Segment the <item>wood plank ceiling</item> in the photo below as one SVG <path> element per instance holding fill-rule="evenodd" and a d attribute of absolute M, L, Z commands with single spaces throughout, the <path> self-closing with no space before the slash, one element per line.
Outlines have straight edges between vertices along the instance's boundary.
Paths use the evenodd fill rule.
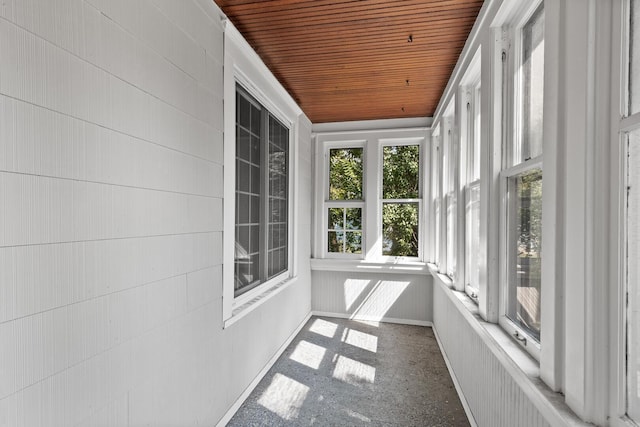
<path fill-rule="evenodd" d="M 394 118 L 427 117 L 432 116 L 475 20 L 482 5 L 483 0 L 214 0 L 229 18 L 307 115 L 313 123 Z"/>

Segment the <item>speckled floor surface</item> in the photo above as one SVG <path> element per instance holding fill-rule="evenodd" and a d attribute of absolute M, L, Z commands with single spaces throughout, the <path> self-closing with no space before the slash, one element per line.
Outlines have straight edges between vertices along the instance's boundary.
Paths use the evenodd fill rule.
<path fill-rule="evenodd" d="M 470 426 L 450 377 L 431 328 L 391 324 L 353 321 L 342 319 L 312 317 L 230 421 L 230 426 Z"/>

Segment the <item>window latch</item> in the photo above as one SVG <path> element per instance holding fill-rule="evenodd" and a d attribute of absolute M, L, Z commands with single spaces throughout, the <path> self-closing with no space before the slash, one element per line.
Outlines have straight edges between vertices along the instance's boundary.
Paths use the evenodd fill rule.
<path fill-rule="evenodd" d="M 517 340 L 525 346 L 527 345 L 527 338 L 524 336 L 523 336 L 516 330 L 513 335 L 516 339 Z"/>

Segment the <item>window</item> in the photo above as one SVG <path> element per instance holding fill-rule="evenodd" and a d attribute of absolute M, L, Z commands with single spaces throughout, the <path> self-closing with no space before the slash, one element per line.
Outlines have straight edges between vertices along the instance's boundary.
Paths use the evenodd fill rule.
<path fill-rule="evenodd" d="M 421 235 L 424 222 L 422 204 L 423 178 L 421 161 L 426 129 L 406 129 L 338 132 L 318 133 L 317 138 L 316 155 L 319 162 L 316 171 L 316 206 L 314 250 L 314 258 L 340 260 L 336 262 L 343 266 L 346 260 L 386 263 L 399 261 L 411 263 L 421 261 L 423 256 L 423 239 Z M 332 262 L 324 262 L 326 267 Z"/>
<path fill-rule="evenodd" d="M 236 96 L 236 165 L 235 196 L 235 236 L 234 293 L 236 297 L 273 278 L 287 271 L 288 266 L 289 179 L 289 130 L 243 89 L 237 85 Z"/>
<path fill-rule="evenodd" d="M 328 225 L 327 232 L 327 253 L 332 254 L 350 254 L 361 255 L 363 246 L 362 216 L 363 208 L 363 147 L 347 147 L 345 148 L 333 148 L 328 150 L 328 166 L 329 170 L 327 210 Z"/>
<path fill-rule="evenodd" d="M 462 123 L 463 131 L 461 135 L 466 159 L 466 167 L 465 171 L 466 184 L 464 189 L 465 201 L 465 290 L 476 302 L 479 294 L 480 242 L 480 139 L 481 111 L 480 107 L 481 95 L 480 68 L 480 52 L 478 51 L 471 64 L 464 79 L 461 92 L 463 99 Z"/>
<path fill-rule="evenodd" d="M 431 157 L 431 186 L 432 208 L 433 240 L 432 260 L 436 266 L 440 266 L 441 227 L 441 185 L 442 179 L 441 170 L 440 129 L 439 124 L 433 132 L 432 136 Z"/>
<path fill-rule="evenodd" d="M 501 324 L 519 340 L 524 343 L 529 342 L 525 349 L 539 358 L 540 345 L 541 293 L 542 225 L 542 134 L 544 74 L 544 9 L 541 3 L 528 17 L 521 26 L 516 26 L 512 34 L 512 48 L 504 52 L 503 90 L 513 95 L 513 99 L 505 105 L 512 105 L 513 110 L 507 106 L 505 113 L 509 116 L 504 118 L 512 127 L 504 139 L 506 157 L 503 162 L 502 187 L 505 202 L 503 224 L 504 235 L 503 242 L 504 259 L 503 278 L 503 315 L 500 320 Z"/>
<path fill-rule="evenodd" d="M 456 279 L 457 237 L 458 203 L 458 142 L 453 131 L 454 116 L 444 118 L 443 147 L 443 157 L 444 213 L 443 217 L 444 223 L 444 248 L 443 253 L 445 257 L 445 273 L 455 282 Z M 451 102 L 450 110 L 453 111 L 454 101 Z"/>
<path fill-rule="evenodd" d="M 419 227 L 420 197 L 420 145 L 392 145 L 382 147 L 383 156 L 382 178 L 382 255 L 386 256 L 407 257 L 419 257 Z"/>

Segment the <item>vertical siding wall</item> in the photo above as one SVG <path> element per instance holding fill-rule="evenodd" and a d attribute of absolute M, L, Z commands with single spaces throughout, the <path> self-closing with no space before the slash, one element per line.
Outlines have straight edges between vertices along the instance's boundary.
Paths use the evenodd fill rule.
<path fill-rule="evenodd" d="M 299 281 L 226 330 L 222 330 L 222 224 L 223 34 L 219 11 L 211 0 L 178 1 L 168 0 L 8 0 L 0 3 L 0 426 L 61 426 L 214 425 L 310 311 L 309 247 L 300 246 Z M 310 160 L 302 158 L 299 213 L 302 242 L 309 241 Z M 299 149 L 303 156 L 310 152 L 310 124 L 302 123 Z"/>
<path fill-rule="evenodd" d="M 437 333 L 441 347 L 449 362 L 477 426 L 506 427 L 541 427 L 550 425 L 500 361 L 452 300 L 451 291 L 443 289 L 438 283 L 434 283 L 434 327 Z"/>

